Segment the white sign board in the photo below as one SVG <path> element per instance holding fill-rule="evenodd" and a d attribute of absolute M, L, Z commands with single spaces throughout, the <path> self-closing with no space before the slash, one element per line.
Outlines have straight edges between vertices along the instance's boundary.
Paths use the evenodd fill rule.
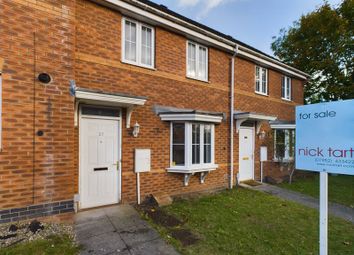
<path fill-rule="evenodd" d="M 343 174 L 354 175 L 354 100 L 342 101 L 301 106 L 296 107 L 296 169 Z"/>
<path fill-rule="evenodd" d="M 151 169 L 151 150 L 149 149 L 135 149 L 135 172 L 138 173 L 145 172 L 149 172 Z"/>
<path fill-rule="evenodd" d="M 268 160 L 267 157 L 268 152 L 267 151 L 267 147 L 265 146 L 261 146 L 260 149 L 260 161 L 263 162 L 264 162 Z"/>
<path fill-rule="evenodd" d="M 320 255 L 328 255 L 328 173 L 345 174 L 354 175 L 354 100 L 341 101 L 316 104 L 296 107 L 296 169 L 306 170 L 320 172 Z"/>

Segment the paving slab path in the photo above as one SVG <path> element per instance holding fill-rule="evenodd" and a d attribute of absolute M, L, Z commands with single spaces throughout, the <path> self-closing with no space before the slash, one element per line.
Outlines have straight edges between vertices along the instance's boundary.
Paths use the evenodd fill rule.
<path fill-rule="evenodd" d="M 261 191 L 281 198 L 287 200 L 293 201 L 299 203 L 308 207 L 313 208 L 319 210 L 319 201 L 318 199 L 298 192 L 292 191 L 272 185 L 267 184 L 263 183 L 262 185 L 256 186 L 251 186 L 244 184 L 239 184 L 243 187 L 249 189 Z M 354 209 L 340 204 L 329 202 L 328 208 L 329 214 L 343 219 L 352 222 L 354 225 Z"/>
<path fill-rule="evenodd" d="M 124 255 L 178 255 L 177 251 L 171 246 L 166 243 L 155 230 L 144 221 L 133 207 L 129 205 L 118 205 L 116 206 L 101 208 L 80 212 L 75 215 L 75 230 L 77 242 L 82 246 L 82 250 L 80 254 L 99 255 L 109 255 L 113 254 Z"/>

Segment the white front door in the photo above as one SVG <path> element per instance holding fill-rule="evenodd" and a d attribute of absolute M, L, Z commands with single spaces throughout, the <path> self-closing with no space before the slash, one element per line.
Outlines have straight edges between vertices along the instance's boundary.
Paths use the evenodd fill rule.
<path fill-rule="evenodd" d="M 80 208 L 87 208 L 100 206 L 114 204 L 119 202 L 119 175 L 118 171 L 119 157 L 119 121 L 115 120 L 88 118 L 82 117 L 80 125 Z"/>
<path fill-rule="evenodd" d="M 239 181 L 242 181 L 254 179 L 254 129 L 252 128 L 245 128 L 241 127 L 239 131 Z"/>

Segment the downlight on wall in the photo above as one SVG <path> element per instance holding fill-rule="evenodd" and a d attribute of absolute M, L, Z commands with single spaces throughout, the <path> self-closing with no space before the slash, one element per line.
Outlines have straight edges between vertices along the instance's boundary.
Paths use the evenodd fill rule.
<path fill-rule="evenodd" d="M 133 137 L 137 138 L 135 137 L 138 137 L 138 135 L 140 131 L 140 124 L 139 126 L 138 122 L 136 122 L 133 128 L 133 133 L 132 131 Z"/>

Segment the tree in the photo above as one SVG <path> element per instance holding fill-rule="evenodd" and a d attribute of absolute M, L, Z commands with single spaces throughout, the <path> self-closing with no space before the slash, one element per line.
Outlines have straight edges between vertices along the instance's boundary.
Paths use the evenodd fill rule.
<path fill-rule="evenodd" d="M 342 99 L 354 99 L 354 93 L 354 0 L 344 0 L 339 6 L 333 7 L 327 2 L 312 12 L 303 16 L 290 27 L 287 29 L 282 29 L 278 37 L 273 37 L 272 49 L 276 57 L 288 64 L 297 68 L 311 75 L 305 87 L 305 103 L 314 103 L 324 101 L 334 101 Z"/>

